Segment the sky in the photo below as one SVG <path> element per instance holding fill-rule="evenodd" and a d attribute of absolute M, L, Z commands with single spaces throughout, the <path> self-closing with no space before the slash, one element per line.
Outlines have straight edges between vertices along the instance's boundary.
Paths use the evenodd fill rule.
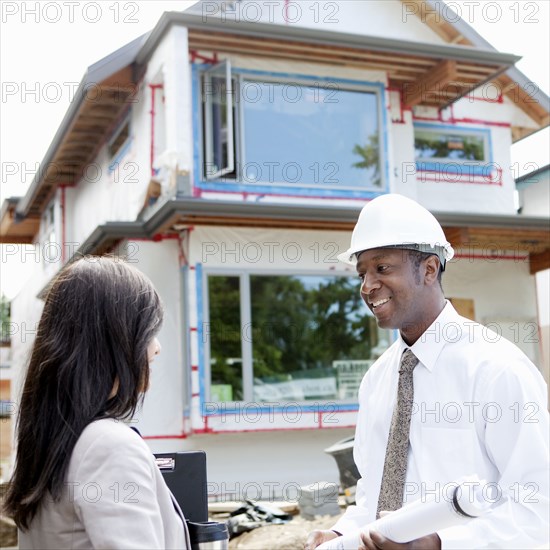
<path fill-rule="evenodd" d="M 24 195 L 33 178 L 37 165 L 42 159 L 74 96 L 74 92 L 87 67 L 152 28 L 164 11 L 181 11 L 196 3 L 191 0 L 124 1 L 102 0 L 98 2 L 57 0 L 53 1 L 4 1 L 0 2 L 0 75 L 1 87 L 0 118 L 0 163 L 1 171 L 0 204 L 7 197 Z M 480 34 L 500 51 L 524 56 L 516 66 L 548 94 L 550 90 L 550 33 L 550 1 L 509 0 L 459 0 L 447 3 Z M 547 129 L 514 145 L 512 149 L 512 163 L 517 166 L 518 175 L 547 164 L 550 147 L 550 133 Z M 25 280 L 25 275 L 15 257 L 6 255 L 4 247 L 0 247 L 0 292 L 11 298 L 18 292 Z"/>

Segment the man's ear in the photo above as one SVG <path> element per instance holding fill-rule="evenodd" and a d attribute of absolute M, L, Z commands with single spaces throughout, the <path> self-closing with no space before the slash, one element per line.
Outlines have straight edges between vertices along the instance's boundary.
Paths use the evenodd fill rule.
<path fill-rule="evenodd" d="M 438 282 L 438 276 L 440 268 L 440 262 L 439 258 L 435 255 L 431 255 L 424 261 L 424 280 L 427 285 L 431 285 Z"/>

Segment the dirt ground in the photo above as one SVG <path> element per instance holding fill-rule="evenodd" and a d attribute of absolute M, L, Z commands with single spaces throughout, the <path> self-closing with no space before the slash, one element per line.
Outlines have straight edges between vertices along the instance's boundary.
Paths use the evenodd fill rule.
<path fill-rule="evenodd" d="M 261 527 L 247 533 L 242 534 L 230 540 L 229 545 L 229 550 L 302 550 L 308 533 L 315 529 L 328 529 L 336 522 L 336 517 L 325 516 L 317 518 L 313 521 L 308 521 L 296 515 L 291 522 L 286 524 Z M 17 536 L 16 531 L 12 523 L 2 519 L 0 523 L 0 548 L 15 547 L 17 543 Z"/>
<path fill-rule="evenodd" d="M 268 525 L 240 535 L 230 540 L 229 545 L 229 550 L 303 550 L 304 544 L 308 533 L 313 530 L 318 529 L 330 529 L 335 523 L 339 516 L 321 516 L 312 521 L 305 520 L 297 514 L 289 523 L 280 525 Z"/>

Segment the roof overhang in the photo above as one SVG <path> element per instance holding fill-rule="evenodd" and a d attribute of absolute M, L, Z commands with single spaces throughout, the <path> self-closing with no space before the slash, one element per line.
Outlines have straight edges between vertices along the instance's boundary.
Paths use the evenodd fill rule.
<path fill-rule="evenodd" d="M 137 58 L 137 63 L 145 63 L 170 25 L 183 25 L 189 30 L 189 49 L 197 52 L 246 55 L 260 58 L 312 62 L 387 72 L 390 86 L 400 89 L 405 107 L 410 107 L 420 104 L 444 107 L 455 101 L 483 83 L 493 80 L 518 61 L 520 57 L 490 49 L 443 44 L 439 45 L 380 37 L 338 32 L 268 23 L 255 23 L 175 12 L 167 12 L 161 18 L 158 24 L 149 36 Z"/>
<path fill-rule="evenodd" d="M 39 231 L 40 218 L 27 218 L 18 220 L 16 210 L 17 206 L 20 201 L 20 197 L 11 197 L 5 199 L 0 210 L 0 244 L 8 243 L 13 244 L 31 244 L 34 236 Z"/>
<path fill-rule="evenodd" d="M 269 204 L 228 201 L 216 201 L 194 198 L 169 200 L 149 219 L 143 222 L 109 223 L 99 226 L 75 254 L 105 253 L 122 239 L 143 238 L 154 239 L 156 235 L 178 234 L 186 229 L 201 225 L 216 226 L 335 230 L 351 232 L 357 220 L 360 208 L 294 205 L 290 208 L 284 204 Z M 528 256 L 531 274 L 550 267 L 550 221 L 546 218 L 523 217 L 519 215 L 501 216 L 476 215 L 465 213 L 433 213 L 444 228 L 446 236 L 455 248 L 470 251 L 484 250 L 489 258 L 494 251 L 501 254 L 506 251 L 518 252 L 518 258 Z"/>
<path fill-rule="evenodd" d="M 501 94 L 511 100 L 517 107 L 523 111 L 537 124 L 538 128 L 519 126 L 512 126 L 512 136 L 514 143 L 550 125 L 550 98 L 528 77 L 515 67 L 510 67 L 504 73 L 497 75 L 494 81 Z M 487 50 L 498 51 L 478 33 L 452 9 L 451 5 L 444 4 L 441 0 L 401 0 L 411 14 L 415 14 L 435 32 L 448 43 L 461 45 L 466 47 L 481 48 Z"/>

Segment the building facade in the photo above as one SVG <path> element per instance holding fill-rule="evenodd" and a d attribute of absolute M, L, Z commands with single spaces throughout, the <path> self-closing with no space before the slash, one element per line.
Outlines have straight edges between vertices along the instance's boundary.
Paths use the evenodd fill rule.
<path fill-rule="evenodd" d="M 457 253 L 444 275 L 444 291 L 459 311 L 516 342 L 541 369 L 543 363 L 537 318 L 535 274 L 549 266 L 548 214 L 517 215 L 514 172 L 510 157 L 511 143 L 548 125 L 548 98 L 515 69 L 516 56 L 495 51 L 461 20 L 427 17 L 422 9 L 444 10 L 441 2 L 269 2 L 201 2 L 185 13 L 165 13 L 152 31 L 90 67 L 27 195 L 4 203 L 0 224 L 2 243 L 34 244 L 35 275 L 12 305 L 12 319 L 31 334 L 26 338 L 12 338 L 13 364 L 21 375 L 47 283 L 63 264 L 82 253 L 109 253 L 126 258 L 149 276 L 163 298 L 167 314 L 160 336 L 163 352 L 155 362 L 151 387 L 136 423 L 154 451 L 201 449 L 207 450 L 211 498 L 292 498 L 301 484 L 338 478 L 336 466 L 323 449 L 354 432 L 357 388 L 364 373 L 395 337 L 395 332 L 380 329 L 361 303 L 353 269 L 338 262 L 335 256 L 346 248 L 360 208 L 371 198 L 391 191 L 410 196 L 435 213 Z"/>

